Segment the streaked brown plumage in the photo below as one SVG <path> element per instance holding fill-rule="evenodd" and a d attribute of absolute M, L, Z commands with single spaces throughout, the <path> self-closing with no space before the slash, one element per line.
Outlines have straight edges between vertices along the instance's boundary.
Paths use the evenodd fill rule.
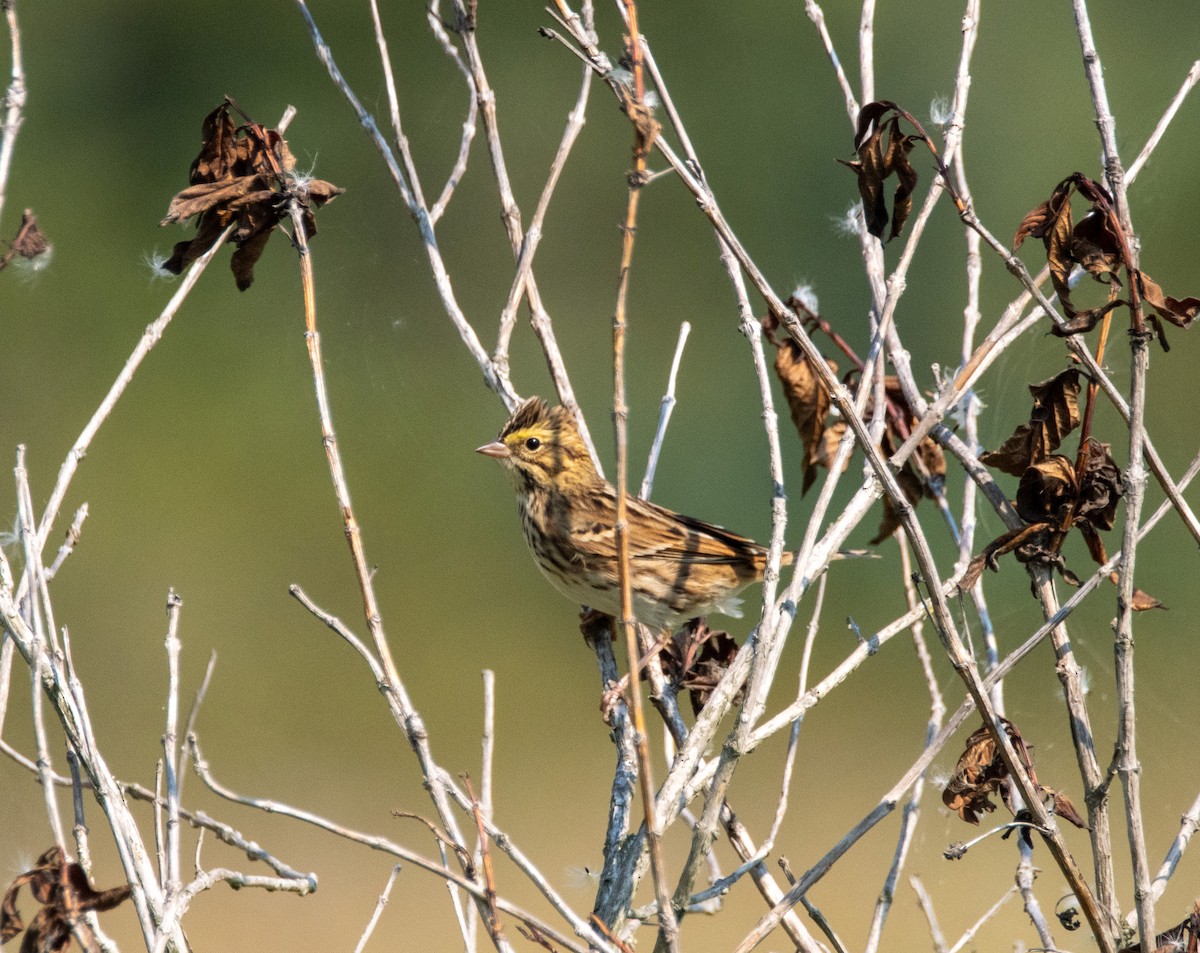
<path fill-rule="evenodd" d="M 551 408 L 536 396 L 520 404 L 495 440 L 476 451 L 500 460 L 514 481 L 523 531 L 538 566 L 556 588 L 574 602 L 616 616 L 619 610 L 615 533 L 616 489 L 598 475 L 571 415 L 562 407 Z M 738 591 L 761 578 L 766 564 L 766 549 L 744 537 L 632 496 L 628 498 L 629 545 L 634 612 L 638 620 L 654 627 L 674 626 L 687 619 L 713 611 L 740 617 Z M 792 554 L 784 553 L 783 564 L 791 563 Z"/>

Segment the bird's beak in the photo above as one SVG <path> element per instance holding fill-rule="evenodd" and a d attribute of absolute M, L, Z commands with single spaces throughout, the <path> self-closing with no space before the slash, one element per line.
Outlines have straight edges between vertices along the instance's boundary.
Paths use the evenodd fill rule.
<path fill-rule="evenodd" d="M 495 441 L 486 445 L 477 448 L 476 452 L 485 455 L 501 460 L 510 459 L 511 453 L 507 445 L 500 441 Z"/>

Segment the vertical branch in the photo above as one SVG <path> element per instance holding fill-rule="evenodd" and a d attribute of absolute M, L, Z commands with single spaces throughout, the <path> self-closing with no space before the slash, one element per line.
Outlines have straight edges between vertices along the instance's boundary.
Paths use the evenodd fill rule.
<path fill-rule="evenodd" d="M 33 639 L 30 645 L 31 713 L 37 756 L 36 761 L 38 781 L 42 789 L 48 822 L 56 844 L 65 852 L 66 844 L 62 822 L 54 789 L 54 776 L 43 712 L 42 679 L 51 671 L 47 659 L 51 649 L 47 635 L 47 624 L 53 632 L 53 616 L 42 617 L 41 610 L 44 589 L 36 543 L 35 520 L 25 464 L 25 447 L 19 444 L 14 472 L 17 491 L 18 517 L 25 558 L 24 576 L 33 591 L 27 609 Z"/>
<path fill-rule="evenodd" d="M 865 104 L 875 100 L 874 49 L 874 26 L 875 0 L 863 0 L 862 4 L 859 35 L 860 75 L 862 100 Z"/>
<path fill-rule="evenodd" d="M 644 709 L 639 678 L 637 624 L 633 610 L 629 560 L 627 406 L 625 387 L 625 350 L 627 323 L 627 295 L 634 248 L 639 198 L 646 177 L 647 155 L 655 133 L 655 125 L 646 107 L 643 64 L 635 0 L 623 0 L 629 32 L 628 49 L 633 75 L 633 89 L 622 104 L 634 127 L 633 167 L 630 173 L 627 210 L 623 228 L 622 247 L 613 330 L 614 393 L 613 401 L 616 449 L 616 494 L 615 537 L 618 563 L 621 621 L 627 652 L 630 697 L 638 759 L 639 785 L 647 833 L 653 883 L 658 906 L 659 940 L 673 953 L 678 947 L 678 929 L 666 882 L 661 846 L 661 834 L 654 807 L 654 790 Z"/>
<path fill-rule="evenodd" d="M 1141 777 L 1136 744 L 1133 623 L 1134 579 L 1138 533 L 1147 477 L 1145 458 L 1145 405 L 1150 336 L 1144 326 L 1139 291 L 1138 246 L 1129 209 L 1124 170 L 1117 148 L 1114 121 L 1108 101 L 1100 58 L 1094 42 L 1086 0 L 1072 0 L 1085 69 L 1096 113 L 1096 122 L 1104 152 L 1105 170 L 1123 235 L 1132 316 L 1129 438 L 1129 465 L 1125 476 L 1126 490 L 1122 549 L 1118 572 L 1118 609 L 1114 647 L 1118 704 L 1116 766 L 1125 796 L 1127 830 L 1133 869 L 1134 889 L 1142 953 L 1151 953 L 1156 946 L 1155 901 L 1147 858 L 1142 814 Z"/>
<path fill-rule="evenodd" d="M 895 888 L 906 859 L 908 850 L 916 831 L 925 779 L 923 772 L 912 787 L 908 800 L 903 809 L 900 823 L 901 831 L 896 844 L 892 863 L 876 903 L 864 952 L 873 953 L 878 949 L 885 923 L 895 896 Z M 930 697 L 930 714 L 926 729 L 925 746 L 929 747 L 937 738 L 945 719 L 946 707 L 933 670 L 932 661 L 924 637 L 924 619 L 920 615 L 911 628 L 914 645 Z M 911 612 L 919 607 L 921 600 L 912 581 L 911 557 L 907 539 L 902 532 L 896 536 L 900 549 L 902 574 L 906 599 Z M 912 878 L 915 890 L 917 878 Z"/>
<path fill-rule="evenodd" d="M 179 699 L 179 661 L 181 645 L 178 635 L 179 617 L 183 602 L 175 590 L 170 589 L 167 598 L 168 629 L 165 644 L 168 667 L 168 684 L 165 726 L 162 742 L 164 751 L 164 765 L 167 805 L 164 840 L 166 859 L 164 891 L 167 903 L 174 902 L 182 884 L 180 869 L 180 806 L 178 772 L 180 749 L 178 731 Z"/>
<path fill-rule="evenodd" d="M 23 111 L 27 94 L 23 65 L 21 37 L 16 11 L 16 0 L 3 0 L 2 6 L 7 23 L 10 38 L 11 60 L 11 79 L 6 92 L 4 122 L 3 128 L 0 132 L 0 221 L 2 217 L 8 180 L 17 136 L 23 122 Z"/>

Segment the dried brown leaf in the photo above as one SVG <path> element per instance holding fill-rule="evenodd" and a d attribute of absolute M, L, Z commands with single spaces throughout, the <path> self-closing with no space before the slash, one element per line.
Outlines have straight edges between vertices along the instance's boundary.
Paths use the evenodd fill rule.
<path fill-rule="evenodd" d="M 1134 588 L 1131 607 L 1132 611 L 1146 611 L 1154 609 L 1161 609 L 1166 610 L 1167 608 L 1160 600 L 1139 589 Z"/>
<path fill-rule="evenodd" d="M 305 235 L 315 235 L 316 228 L 311 209 L 322 206 L 344 191 L 328 182 L 294 176 L 295 159 L 280 132 L 249 120 L 238 127 L 231 113 L 242 111 L 228 98 L 204 120 L 201 150 L 189 172 L 190 185 L 173 198 L 162 224 L 180 222 L 198 215 L 198 233 L 191 241 L 178 243 L 163 269 L 177 274 L 207 251 L 230 223 L 238 225 L 228 240 L 238 246 L 230 262 L 239 291 L 247 289 L 253 281 L 253 269 L 275 227 L 287 217 L 290 202 L 300 203 Z"/>
<path fill-rule="evenodd" d="M 166 225 L 183 221 L 193 216 L 223 205 L 227 205 L 244 196 L 252 189 L 258 192 L 263 180 L 260 175 L 250 175 L 236 178 L 198 184 L 182 190 L 174 196 L 169 206 L 167 214 L 159 224 Z"/>
<path fill-rule="evenodd" d="M 1056 293 L 1065 308 L 1071 308 L 1070 298 L 1069 277 L 1074 264 L 1070 256 L 1071 241 L 1073 229 L 1069 190 L 1055 193 L 1049 203 L 1052 217 L 1048 220 L 1042 236 L 1045 245 L 1052 283 Z"/>
<path fill-rule="evenodd" d="M 883 515 L 876 536 L 870 540 L 870 545 L 877 545 L 892 536 L 902 523 L 900 512 L 891 497 L 885 496 L 883 502 Z M 909 504 L 915 505 L 925 493 L 925 485 L 910 463 L 906 463 L 897 475 L 897 481 Z"/>
<path fill-rule="evenodd" d="M 785 336 L 778 342 L 774 364 L 776 374 L 781 383 L 804 452 L 803 467 L 802 495 L 808 491 L 815 479 L 820 455 L 823 449 L 826 420 L 832 403 L 830 394 L 814 371 L 810 362 L 797 343 L 789 337 Z M 833 362 L 827 362 L 835 373 L 837 368 Z"/>
<path fill-rule="evenodd" d="M 1188 328 L 1200 311 L 1200 299 L 1193 297 L 1179 299 L 1166 295 L 1160 286 L 1142 272 L 1138 272 L 1139 281 L 1143 298 L 1156 312 L 1161 317 L 1181 328 Z"/>
<path fill-rule="evenodd" d="M 912 208 L 912 194 L 919 178 L 908 157 L 915 143 L 924 140 L 924 135 L 905 135 L 899 127 L 901 116 L 911 120 L 910 116 L 890 101 L 878 101 L 863 105 L 858 117 L 854 145 L 857 157 L 854 161 L 837 160 L 856 173 L 868 233 L 882 240 L 889 218 L 884 191 L 884 181 L 895 173 L 899 181 L 893 197 L 892 225 L 888 241 L 900 234 Z M 882 140 L 886 130 L 889 140 L 885 148 Z"/>
<path fill-rule="evenodd" d="M 240 152 L 236 134 L 236 124 L 230 114 L 230 105 L 227 100 L 211 112 L 205 119 L 202 126 L 202 147 L 190 169 L 189 180 L 194 184 L 215 182 L 232 176 Z"/>
<path fill-rule="evenodd" d="M 1125 489 L 1120 469 L 1112 458 L 1110 445 L 1089 439 L 1087 446 L 1087 454 L 1082 475 L 1076 519 L 1104 531 L 1110 531 L 1115 523 L 1116 508 Z"/>
<path fill-rule="evenodd" d="M 18 231 L 12 241 L 7 243 L 9 248 L 0 255 L 0 270 L 4 269 L 16 256 L 32 262 L 40 258 L 44 261 L 48 261 L 52 247 L 38 226 L 36 218 L 31 209 L 25 209 Z"/>
<path fill-rule="evenodd" d="M 1114 231 L 1114 222 L 1107 210 L 1094 207 L 1073 229 L 1070 242 L 1070 257 L 1100 282 L 1118 281 L 1117 272 L 1123 263 L 1123 258 L 1120 239 Z"/>
<path fill-rule="evenodd" d="M 88 912 L 103 912 L 113 908 L 131 897 L 131 888 L 127 885 L 99 892 L 92 888 L 82 868 L 78 863 L 66 861 L 60 849 L 55 845 L 38 858 L 33 868 L 17 876 L 9 885 L 0 904 L 0 943 L 6 942 L 24 930 L 26 934 L 21 947 L 22 953 L 60 953 L 70 945 L 75 924 Z M 22 886 L 27 886 L 41 908 L 27 928 L 23 923 L 16 908 L 17 894 Z"/>
<path fill-rule="evenodd" d="M 847 429 L 846 421 L 839 419 L 824 430 L 821 439 L 816 448 L 816 463 L 827 469 L 831 468 L 835 460 L 837 449 Z M 849 457 L 842 465 L 842 473 L 849 468 Z"/>
<path fill-rule="evenodd" d="M 965 592 L 974 586 L 985 567 L 994 571 L 998 570 L 997 559 L 1027 544 L 1035 537 L 1049 529 L 1050 523 L 1041 522 L 1028 526 L 1018 527 L 1005 532 L 990 543 L 976 556 L 972 559 L 958 584 L 959 590 Z"/>
<path fill-rule="evenodd" d="M 895 172 L 899 181 L 893 197 L 893 212 L 889 241 L 900 235 L 912 209 L 912 194 L 918 182 L 918 176 L 908 157 L 914 145 L 921 137 L 907 136 L 900 132 L 898 116 L 890 121 L 890 140 L 885 162 L 888 174 Z"/>
<path fill-rule="evenodd" d="M 25 209 L 22 215 L 21 223 L 17 233 L 10 246 L 12 253 L 28 259 L 34 259 L 50 250 L 50 243 L 40 229 L 36 218 L 31 209 Z"/>
<path fill-rule="evenodd" d="M 1006 798 L 1005 785 L 1009 772 L 986 724 L 968 738 L 954 771 L 943 792 L 942 799 L 946 807 L 956 812 L 965 822 L 978 825 L 980 815 L 996 810 L 990 796 L 997 792 Z M 1027 770 L 1032 774 L 1032 764 L 1027 747 L 1015 726 L 1005 718 L 1000 721 Z"/>
<path fill-rule="evenodd" d="M 1062 454 L 1056 454 L 1027 468 L 1021 478 L 1015 501 L 1016 512 L 1028 523 L 1047 522 L 1061 525 L 1076 497 L 1074 463 Z"/>
<path fill-rule="evenodd" d="M 980 458 L 986 465 L 1018 477 L 1022 476 L 1027 468 L 1043 460 L 1059 447 L 1068 434 L 1080 425 L 1080 417 L 1077 398 L 1081 387 L 1079 371 L 1069 367 L 1052 378 L 1028 386 L 1034 400 L 1028 424 L 1020 424 L 1013 434 L 998 450 L 982 454 Z"/>
<path fill-rule="evenodd" d="M 241 242 L 236 249 L 231 257 L 230 266 L 235 278 L 235 282 L 239 291 L 245 291 L 253 283 L 254 277 L 253 268 L 261 256 L 272 233 L 270 228 L 264 228 Z"/>
<path fill-rule="evenodd" d="M 1066 337 L 1092 330 L 1106 315 L 1119 306 L 1127 306 L 1128 302 L 1123 299 L 1115 298 L 1110 300 L 1100 307 L 1077 311 L 1064 302 L 1064 310 L 1069 317 L 1061 325 L 1057 324 L 1053 325 L 1050 330 L 1053 335 L 1061 337 Z"/>
<path fill-rule="evenodd" d="M 693 711 L 698 714 L 710 698 L 714 688 L 738 654 L 739 646 L 728 632 L 710 629 L 704 619 L 693 619 L 675 635 L 661 653 L 666 674 L 679 686 L 689 690 Z"/>
<path fill-rule="evenodd" d="M 1074 266 L 1079 264 L 1095 279 L 1104 283 L 1119 282 L 1116 271 L 1125 264 L 1124 243 L 1107 191 L 1082 173 L 1074 173 L 1058 184 L 1049 199 L 1029 212 L 1018 227 L 1014 237 L 1014 251 L 1020 247 L 1026 237 L 1040 237 L 1044 243 L 1053 285 L 1068 321 L 1052 330 L 1056 335 L 1064 336 L 1089 330 L 1122 301 L 1114 299 L 1102 308 L 1079 310 L 1073 304 L 1070 295 L 1069 277 Z M 1091 201 L 1092 207 L 1076 226 L 1073 222 L 1070 198 L 1074 191 Z"/>

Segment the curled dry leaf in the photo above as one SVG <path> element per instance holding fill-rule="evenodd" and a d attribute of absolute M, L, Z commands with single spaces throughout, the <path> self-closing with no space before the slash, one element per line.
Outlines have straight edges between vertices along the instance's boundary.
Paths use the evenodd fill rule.
<path fill-rule="evenodd" d="M 776 335 L 779 324 L 774 315 L 768 315 L 762 322 L 765 333 L 777 347 L 774 365 L 776 374 L 781 384 L 804 451 L 803 466 L 802 495 L 807 492 L 815 480 L 818 466 L 829 466 L 832 456 L 827 449 L 827 422 L 832 402 L 830 393 L 815 373 L 807 357 L 796 342 L 787 334 Z M 837 364 L 827 359 L 830 369 L 836 374 Z"/>
<path fill-rule="evenodd" d="M 664 671 L 678 687 L 689 689 L 693 712 L 698 714 L 707 702 L 714 688 L 738 654 L 739 646 L 728 632 L 709 629 L 705 619 L 692 619 L 675 635 L 662 652 Z"/>
<path fill-rule="evenodd" d="M 1027 468 L 1047 458 L 1080 423 L 1078 396 L 1081 387 L 1079 370 L 1068 368 L 1052 378 L 1028 386 L 1034 400 L 1028 423 L 1021 424 L 999 449 L 981 455 L 980 459 L 984 464 L 1020 478 Z"/>
<path fill-rule="evenodd" d="M 1012 551 L 1021 563 L 1041 565 L 1057 569 L 1067 583 L 1078 586 L 1079 578 L 1066 567 L 1061 552 L 1062 542 L 1073 527 L 1079 530 L 1095 563 L 1103 565 L 1108 559 L 1100 533 L 1110 531 L 1115 524 L 1117 506 L 1124 492 L 1123 476 L 1107 444 L 1088 438 L 1076 460 L 1053 452 L 1080 423 L 1078 403 L 1080 373 L 1071 367 L 1054 377 L 1029 387 L 1035 401 L 1028 422 L 1020 425 L 998 450 L 980 455 L 983 463 L 1021 478 L 1015 500 L 1015 509 L 1026 525 L 1002 534 L 972 559 L 957 586 L 964 592 L 976 584 L 984 568 L 997 569 L 997 558 Z M 1164 607 L 1158 600 L 1138 590 L 1132 603 L 1135 611 Z"/>
<path fill-rule="evenodd" d="M 1010 773 L 990 731 L 985 725 L 971 735 L 942 796 L 943 803 L 968 823 L 978 824 L 981 815 L 996 810 L 990 796 L 998 793 L 1010 812 L 1014 809 L 1009 800 L 1008 781 Z M 1049 812 L 1085 830 L 1087 825 L 1067 796 L 1054 789 L 1038 783 L 1031 756 L 1031 748 L 1013 723 L 1006 719 L 999 719 L 1021 763 Z M 1014 819 L 1033 822 L 1026 809 L 1014 813 Z M 1022 831 L 1022 837 L 1029 841 L 1028 831 Z"/>
<path fill-rule="evenodd" d="M 996 810 L 990 796 L 998 791 L 1011 811 L 1006 787 L 1009 771 L 986 724 L 973 733 L 968 739 L 954 771 L 943 792 L 942 799 L 946 807 L 956 812 L 965 822 L 978 825 L 980 815 Z M 1029 774 L 1034 775 L 1028 749 L 1017 728 L 1007 719 L 1001 718 L 1000 722 Z"/>
<path fill-rule="evenodd" d="M 127 885 L 103 891 L 95 891 L 88 882 L 86 874 L 78 863 L 66 861 L 60 849 L 54 846 L 42 854 L 31 869 L 17 876 L 8 886 L 0 903 L 0 943 L 4 943 L 25 930 L 21 953 L 60 953 L 69 947 L 75 927 L 86 913 L 108 911 L 131 897 L 131 888 Z M 29 925 L 25 926 L 16 908 L 17 895 L 22 886 L 27 886 L 41 907 Z"/>
<path fill-rule="evenodd" d="M 238 245 L 230 263 L 239 290 L 246 290 L 254 280 L 253 270 L 275 226 L 289 215 L 289 203 L 296 200 L 302 207 L 302 218 L 307 238 L 317 233 L 312 209 L 324 205 L 345 190 L 324 181 L 295 175 L 295 160 L 280 132 L 250 121 L 238 127 L 230 110 L 242 111 L 228 98 L 203 120 L 201 151 L 191 165 L 189 176 L 191 185 L 173 196 L 162 226 L 196 217 L 198 230 L 194 239 L 177 243 L 170 259 L 162 267 L 177 275 L 210 248 L 224 229 L 234 222 L 237 227 L 228 240 Z"/>
<path fill-rule="evenodd" d="M 1179 299 L 1166 295 L 1158 284 L 1140 271 L 1138 274 L 1142 297 L 1161 317 L 1182 328 L 1188 327 L 1200 311 L 1200 299 L 1193 297 Z"/>
<path fill-rule="evenodd" d="M 980 553 L 972 559 L 958 583 L 959 590 L 965 592 L 975 585 L 985 567 L 995 571 L 999 569 L 997 561 L 999 557 L 1015 551 L 1035 540 L 1044 540 L 1051 527 L 1049 523 L 1039 523 L 1020 527 L 1008 531 L 988 544 Z"/>
<path fill-rule="evenodd" d="M 859 112 L 855 141 L 856 161 L 837 160 L 856 173 L 868 233 L 882 240 L 889 218 L 884 191 L 884 181 L 895 173 L 898 181 L 894 194 L 889 241 L 900 235 L 912 208 L 912 194 L 919 178 L 908 157 L 916 142 L 928 142 L 927 137 L 910 115 L 889 101 L 867 103 Z M 916 134 L 905 134 L 899 126 L 902 116 L 919 130 Z M 888 140 L 884 144 L 884 132 Z"/>
<path fill-rule="evenodd" d="M 832 397 L 814 371 L 806 355 L 788 335 L 778 332 L 780 324 L 777 316 L 770 314 L 761 321 L 765 335 L 777 347 L 775 369 L 784 391 L 804 452 L 803 494 L 815 481 L 817 467 L 829 468 L 833 464 L 837 448 L 847 429 L 845 421 L 831 418 Z M 916 451 L 904 465 L 897 477 L 909 505 L 914 505 L 924 497 L 933 497 L 944 483 L 947 467 L 942 447 L 929 436 L 919 443 Z M 905 442 L 918 418 L 908 405 L 897 377 L 885 378 L 885 426 L 879 449 L 889 457 Z M 885 498 L 883 517 L 877 534 L 870 542 L 875 545 L 890 537 L 901 524 L 900 512 L 890 498 Z M 824 322 L 800 301 L 789 299 L 789 304 L 828 333 L 832 333 Z M 865 416 L 870 418 L 874 411 L 873 398 L 867 405 Z M 837 363 L 825 358 L 828 367 L 836 373 Z"/>
<path fill-rule="evenodd" d="M 1015 502 L 1016 511 L 1027 523 L 1048 522 L 1061 525 L 1070 518 L 1070 510 L 1076 500 L 1075 477 L 1073 461 L 1062 455 L 1056 454 L 1027 468 L 1021 478 Z"/>
<path fill-rule="evenodd" d="M 1129 266 L 1129 242 L 1121 227 L 1108 192 L 1100 185 L 1078 171 L 1060 182 L 1047 201 L 1034 208 L 1026 215 L 1014 235 L 1013 248 L 1017 251 L 1027 237 L 1041 238 L 1045 246 L 1052 282 L 1067 320 L 1052 330 L 1055 335 L 1066 336 L 1089 331 L 1116 307 L 1130 304 L 1116 296 L 1115 287 L 1106 305 L 1088 309 L 1077 309 L 1072 301 L 1069 280 L 1073 268 L 1078 265 L 1099 282 L 1120 286 L 1118 272 L 1123 267 L 1137 286 L 1139 295 L 1154 311 L 1147 316 L 1165 351 L 1168 347 L 1159 318 L 1183 328 L 1188 327 L 1200 312 L 1200 297 L 1175 298 L 1165 294 L 1159 286 L 1145 274 Z M 1075 192 L 1091 202 L 1091 208 L 1078 224 L 1072 223 L 1071 196 Z"/>
<path fill-rule="evenodd" d="M 1085 447 L 1084 471 L 1080 479 L 1079 498 L 1076 520 L 1098 530 L 1109 531 L 1114 527 L 1117 505 L 1124 492 L 1123 476 L 1112 456 L 1110 445 L 1089 439 Z"/>

